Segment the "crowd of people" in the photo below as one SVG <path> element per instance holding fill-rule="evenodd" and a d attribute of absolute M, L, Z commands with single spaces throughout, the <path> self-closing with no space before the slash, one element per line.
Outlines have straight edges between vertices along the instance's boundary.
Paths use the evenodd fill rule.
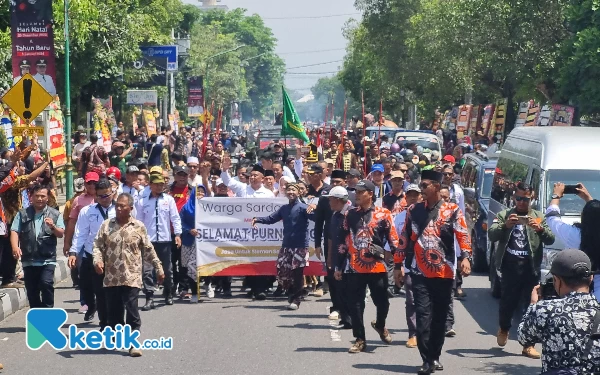
<path fill-rule="evenodd" d="M 297 146 L 293 157 L 278 139 L 262 150 L 251 150 L 245 139 L 225 132 L 205 134 L 188 126 L 176 131 L 166 128 L 148 137 L 143 126 L 128 134 L 119 123 L 108 153 L 96 135 L 75 133 L 73 160 L 78 178 L 75 181 L 75 195 L 59 213 L 49 165 L 37 148 L 37 139 L 21 144 L 15 153 L 5 150 L 0 155 L 6 162 L 0 168 L 2 287 L 26 287 L 30 307 L 53 307 L 57 238 L 63 238 L 73 282 L 80 289 L 80 312 L 87 323 L 97 318 L 101 329 L 127 323 L 139 331 L 141 320 L 137 300 L 140 291 L 146 296 L 142 311 L 150 311 L 159 303 L 154 296 L 161 292 L 166 306 L 172 305 L 175 298 L 198 303 L 195 224 L 196 197 L 287 198 L 287 203 L 268 217 L 255 217 L 250 225 L 269 225 L 283 221 L 283 241 L 277 258 L 276 277 L 253 276 L 242 281 L 250 298 L 288 295 L 288 309 L 297 310 L 308 294 L 320 297 L 329 292 L 332 303 L 329 319 L 339 321 L 336 327 L 351 330 L 355 339 L 349 353 L 359 353 L 367 349 L 364 310 L 368 295 L 376 306 L 376 318 L 369 323 L 385 344 L 393 342 L 386 324 L 391 299 L 404 293 L 406 300 L 407 348 L 418 348 L 424 364 L 418 370 L 419 375 L 444 370 L 440 359 L 445 338 L 457 335 L 454 328 L 454 298 L 466 298 L 461 279 L 471 274 L 472 253 L 470 235 L 463 212 L 466 210 L 459 177 L 464 154 L 485 151 L 489 140 L 477 135 L 456 145 L 455 134 L 439 132 L 446 155 L 406 142 L 364 138 L 359 132 L 309 132 L 310 144 Z M 579 374 L 600 371 L 599 347 L 588 344 L 591 332 L 597 330 L 596 299 L 588 295 L 593 273 L 598 269 L 587 226 L 568 226 L 560 221 L 561 184 L 555 187 L 552 203 L 545 214 L 531 209 L 532 189 L 526 184 L 517 184 L 514 207 L 500 213 L 489 230 L 490 240 L 499 243 L 495 263 L 502 266 L 502 297 L 499 306 L 498 346 L 506 345 L 514 313 L 525 298 L 532 302 L 518 328 L 524 356 L 542 359 L 544 372 L 571 366 Z M 543 323 L 558 301 L 537 301 L 539 266 L 544 244 L 551 244 L 557 235 L 569 237 L 565 243 L 584 252 L 563 251 L 551 270 L 558 295 L 577 309 L 593 312 L 587 318 L 561 316 Z M 565 349 L 550 347 L 548 335 L 559 335 L 559 321 L 574 323 L 571 351 L 587 347 L 566 359 Z M 207 298 L 231 296 L 232 277 L 207 277 L 202 280 Z M 309 262 L 309 221 L 314 221 L 314 254 L 326 264 L 325 280 L 303 273 Z M 581 185 L 580 194 L 588 202 L 582 222 L 594 222 L 598 205 Z M 544 345 L 543 357 L 533 348 L 536 342 Z M 130 356 L 139 356 L 143 353 L 131 348 Z"/>

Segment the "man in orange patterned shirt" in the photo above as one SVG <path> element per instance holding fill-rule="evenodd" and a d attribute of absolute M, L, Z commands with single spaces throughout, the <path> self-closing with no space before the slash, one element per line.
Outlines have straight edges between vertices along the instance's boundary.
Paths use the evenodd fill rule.
<path fill-rule="evenodd" d="M 453 282 L 457 266 L 457 258 L 463 258 L 458 268 L 465 278 L 470 274 L 472 256 L 468 231 L 464 217 L 457 204 L 443 201 L 440 192 L 443 174 L 433 170 L 422 171 L 420 188 L 422 192 L 424 201 L 409 208 L 404 227 L 401 234 L 399 251 L 395 253 L 395 276 L 397 285 L 403 278 L 403 263 L 411 271 L 417 323 L 417 344 L 424 363 L 417 374 L 430 374 L 444 369 L 439 361 L 445 337 L 445 324 L 451 302 Z M 459 246 L 455 249 L 454 244 L 455 235 Z"/>
<path fill-rule="evenodd" d="M 349 210 L 339 233 L 339 239 L 341 244 L 338 249 L 339 254 L 334 275 L 337 281 L 342 279 L 342 272 L 346 287 L 349 311 L 352 323 L 353 335 L 357 339 L 349 350 L 350 353 L 358 353 L 366 350 L 366 335 L 363 321 L 364 317 L 366 286 L 370 289 L 372 299 L 377 309 L 376 318 L 370 325 L 375 329 L 384 343 L 388 344 L 392 343 L 392 338 L 385 326 L 385 322 L 389 311 L 388 280 L 385 262 L 391 260 L 392 254 L 398 247 L 398 236 L 394 226 L 392 216 L 389 210 L 374 206 L 374 194 L 376 187 L 371 181 L 363 180 L 356 185 L 356 208 Z M 385 240 L 390 245 L 390 250 L 384 250 Z"/>

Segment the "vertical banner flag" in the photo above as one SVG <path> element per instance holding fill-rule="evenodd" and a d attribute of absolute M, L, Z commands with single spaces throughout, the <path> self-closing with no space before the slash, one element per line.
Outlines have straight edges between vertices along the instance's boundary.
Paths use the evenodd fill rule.
<path fill-rule="evenodd" d="M 24 74 L 30 73 L 51 96 L 56 95 L 56 71 L 55 64 L 52 7 L 52 1 L 46 0 L 33 1 L 29 0 L 10 0 L 11 24 L 12 58 L 13 84 L 19 81 Z"/>
<path fill-rule="evenodd" d="M 536 122 L 536 126 L 551 126 L 552 124 L 552 106 L 550 105 L 544 105 L 541 109 L 538 118 Z"/>
<path fill-rule="evenodd" d="M 515 124 L 515 128 L 518 127 L 524 126 L 527 120 L 528 113 L 530 102 L 521 102 L 519 105 L 519 109 L 517 117 Z"/>
<path fill-rule="evenodd" d="M 462 139 L 463 137 L 468 135 L 472 105 L 464 105 L 464 104 L 459 107 L 458 111 L 457 126 L 457 138 Z"/>
<path fill-rule="evenodd" d="M 257 228 L 252 228 L 251 223 L 253 217 L 266 217 L 277 211 L 282 206 L 289 202 L 285 198 L 213 198 L 196 198 L 196 227 L 199 233 L 196 238 L 197 270 L 199 276 L 243 276 L 276 275 L 278 253 L 281 247 L 283 238 L 283 225 L 281 221 L 273 225 L 267 225 L 257 224 Z M 310 247 L 309 252 L 311 257 L 309 263 L 304 272 L 305 275 L 324 275 L 322 263 L 314 256 L 314 248 Z M 309 245 L 314 245 L 314 224 L 310 222 L 308 231 Z"/>
<path fill-rule="evenodd" d="M 482 110 L 482 106 L 480 105 L 474 105 L 471 110 L 470 125 L 469 130 L 469 134 L 476 134 L 481 130 Z"/>
<path fill-rule="evenodd" d="M 188 117 L 199 117 L 204 113 L 203 76 L 197 77 L 189 77 L 188 80 L 188 104 L 187 102 Z"/>
<path fill-rule="evenodd" d="M 481 129 L 482 132 L 485 137 L 490 137 L 490 132 L 492 117 L 494 113 L 495 108 L 495 104 L 489 104 L 485 106 L 483 116 L 482 122 Z"/>
<path fill-rule="evenodd" d="M 527 114 L 526 122 L 525 122 L 524 126 L 535 126 L 538 118 L 540 109 L 539 104 L 532 100 L 529 101 L 529 106 Z"/>
<path fill-rule="evenodd" d="M 157 130 L 156 119 L 152 110 L 150 110 L 144 109 L 143 111 L 144 121 L 146 125 L 146 128 L 148 136 L 150 136 L 154 134 L 157 134 Z"/>
<path fill-rule="evenodd" d="M 552 126 L 572 126 L 574 115 L 574 107 L 564 105 L 556 104 L 552 104 L 552 115 L 553 119 Z"/>
<path fill-rule="evenodd" d="M 506 118 L 507 99 L 506 98 L 498 100 L 494 114 L 494 118 L 493 125 L 490 130 L 490 133 L 497 137 L 500 142 L 502 143 L 504 139 L 505 122 Z"/>
<path fill-rule="evenodd" d="M 283 136 L 287 135 L 303 141 L 308 143 L 309 139 L 302 124 L 296 111 L 291 100 L 282 85 L 283 101 L 283 111 L 282 126 L 281 135 Z"/>

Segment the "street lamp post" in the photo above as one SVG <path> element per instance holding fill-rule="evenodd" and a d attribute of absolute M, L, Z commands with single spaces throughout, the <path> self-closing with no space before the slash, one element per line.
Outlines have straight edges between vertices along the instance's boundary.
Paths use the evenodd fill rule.
<path fill-rule="evenodd" d="M 66 168 L 66 196 L 67 200 L 72 198 L 73 194 L 73 172 L 72 155 L 71 132 L 71 107 L 70 84 L 70 57 L 69 34 L 69 0 L 64 0 L 64 25 L 65 47 L 65 124 L 66 146 L 67 161 Z"/>

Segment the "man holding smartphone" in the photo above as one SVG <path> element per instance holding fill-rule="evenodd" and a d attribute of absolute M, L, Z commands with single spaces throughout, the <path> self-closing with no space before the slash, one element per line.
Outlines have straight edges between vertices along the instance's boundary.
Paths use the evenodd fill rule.
<path fill-rule="evenodd" d="M 538 285 L 543 251 L 543 245 L 551 245 L 555 239 L 554 235 L 546 223 L 542 212 L 531 209 L 531 201 L 533 194 L 532 188 L 526 184 L 521 182 L 516 185 L 513 197 L 514 207 L 506 209 L 498 214 L 488 232 L 489 241 L 497 243 L 495 254 L 495 268 L 501 271 L 501 297 L 499 311 L 499 323 L 500 327 L 497 336 L 497 344 L 502 347 L 506 345 L 514 313 L 521 303 L 527 301 L 534 287 Z M 533 346 L 523 347 L 522 355 L 535 359 L 539 359 L 540 355 Z"/>

